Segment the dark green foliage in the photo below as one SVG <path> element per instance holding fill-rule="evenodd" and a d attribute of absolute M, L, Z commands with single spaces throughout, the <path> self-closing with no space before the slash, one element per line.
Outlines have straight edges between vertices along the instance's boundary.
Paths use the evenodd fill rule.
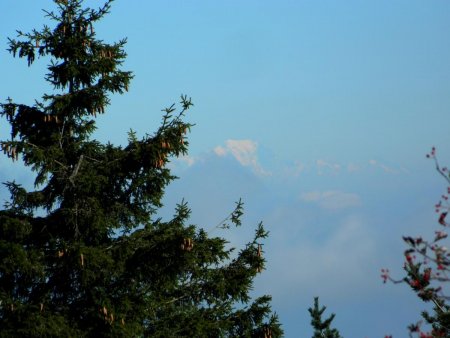
<path fill-rule="evenodd" d="M 329 318 L 324 320 L 322 319 L 322 315 L 326 309 L 324 305 L 321 309 L 319 306 L 319 301 L 318 297 L 314 297 L 314 307 L 308 309 L 311 316 L 311 324 L 314 329 L 314 333 L 313 338 L 342 338 L 339 333 L 338 329 L 332 329 L 331 324 L 336 314 L 331 314 Z"/>
<path fill-rule="evenodd" d="M 422 316 L 428 324 L 431 324 L 432 328 L 431 334 L 435 337 L 446 337 L 450 336 L 450 307 L 442 300 L 434 301 L 435 305 L 433 309 L 435 315 L 430 315 L 427 311 L 422 312 Z"/>
<path fill-rule="evenodd" d="M 414 262 L 411 255 L 415 252 L 412 248 L 405 251 L 406 262 L 404 266 L 407 276 L 402 280 L 406 283 L 414 290 L 419 298 L 426 302 L 432 302 L 434 305 L 432 314 L 426 311 L 422 311 L 422 316 L 426 323 L 431 324 L 432 328 L 430 335 L 433 337 L 448 337 L 450 333 L 450 307 L 447 303 L 447 299 L 441 295 L 441 287 L 435 287 L 430 285 L 432 270 L 430 267 L 424 269 L 423 264 Z M 410 334 L 414 332 L 419 332 L 420 328 L 420 322 L 417 324 L 413 324 L 408 327 Z M 404 237 L 404 240 L 416 249 L 416 242 L 414 241 L 410 242 L 408 237 Z M 425 253 L 424 248 L 421 248 L 422 252 Z"/>
<path fill-rule="evenodd" d="M 35 191 L 28 191 L 16 182 L 4 183 L 12 196 L 0 213 L 0 336 L 37 337 L 276 337 L 283 335 L 277 317 L 271 312 L 269 295 L 252 300 L 249 296 L 254 277 L 264 268 L 261 241 L 268 236 L 262 225 L 258 225 L 253 240 L 236 254 L 226 247 L 226 239 L 210 236 L 201 228 L 188 223 L 190 211 L 185 202 L 179 204 L 171 221 L 163 221 L 156 216 L 165 187 L 174 179 L 166 165 L 170 158 L 186 154 L 188 143 L 185 136 L 192 126 L 182 120 L 192 104 L 189 98 L 182 96 L 179 112 L 174 105 L 164 110 L 162 123 L 153 134 L 139 138 L 131 130 L 127 146 L 122 147 L 91 140 L 97 114 L 103 114 L 109 102 L 108 94 L 126 92 L 133 74 L 119 69 L 126 55 L 123 49 L 125 40 L 110 45 L 97 39 L 94 26 L 110 9 L 111 0 L 98 10 L 85 9 L 79 0 L 55 0 L 57 11 L 46 13 L 56 25 L 27 33 L 19 32 L 19 40 L 9 40 L 11 54 L 27 59 L 30 66 L 37 56 L 50 58 L 46 79 L 54 86 L 55 93 L 44 96 L 32 106 L 16 103 L 10 99 L 1 105 L 0 115 L 11 125 L 11 137 L 0 141 L 1 150 L 13 161 L 21 160 L 36 172 Z M 236 208 L 220 226 L 228 227 L 227 222 L 241 225 L 242 203 L 238 202 Z"/>

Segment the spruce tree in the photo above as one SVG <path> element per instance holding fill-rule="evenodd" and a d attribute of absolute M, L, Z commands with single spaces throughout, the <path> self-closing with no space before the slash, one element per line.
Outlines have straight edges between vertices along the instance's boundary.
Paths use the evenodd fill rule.
<path fill-rule="evenodd" d="M 109 44 L 96 38 L 95 24 L 110 10 L 111 0 L 98 9 L 86 8 L 81 0 L 55 0 L 55 10 L 45 12 L 54 25 L 28 33 L 18 32 L 18 38 L 9 40 L 9 51 L 15 56 L 26 59 L 30 67 L 36 58 L 49 59 L 48 72 L 45 78 L 55 89 L 31 105 L 17 103 L 10 99 L 1 104 L 0 114 L 11 127 L 11 136 L 2 136 L 0 147 L 11 161 L 21 161 L 35 172 L 34 188 L 26 190 L 19 182 L 5 182 L 11 196 L 0 212 L 0 336 L 47 337 L 280 337 L 282 332 L 276 315 L 272 313 L 269 296 L 252 299 L 249 295 L 255 277 L 265 266 L 260 243 L 268 235 L 261 224 L 257 226 L 254 238 L 238 252 L 234 254 L 223 237 L 211 237 L 203 228 L 188 223 L 190 211 L 186 203 L 182 202 L 175 208 L 173 218 L 165 221 L 157 217 L 165 187 L 175 178 L 166 165 L 170 159 L 187 153 L 187 133 L 192 126 L 184 120 L 185 113 L 192 105 L 190 98 L 182 96 L 180 105 L 165 109 L 159 126 L 150 134 L 140 137 L 129 131 L 127 145 L 103 144 L 93 139 L 97 115 L 106 113 L 110 94 L 127 92 L 133 74 L 120 68 L 126 56 L 124 50 L 125 40 Z M 239 201 L 226 222 L 240 225 L 243 204 Z"/>
<path fill-rule="evenodd" d="M 334 313 L 330 315 L 330 317 L 324 320 L 322 318 L 323 313 L 325 312 L 326 308 L 325 306 L 319 307 L 319 301 L 318 297 L 314 297 L 314 304 L 313 308 L 309 308 L 308 310 L 310 314 L 311 318 L 311 324 L 314 330 L 313 338 L 342 338 L 338 330 L 334 328 L 331 328 L 331 324 L 334 319 L 335 315 Z"/>

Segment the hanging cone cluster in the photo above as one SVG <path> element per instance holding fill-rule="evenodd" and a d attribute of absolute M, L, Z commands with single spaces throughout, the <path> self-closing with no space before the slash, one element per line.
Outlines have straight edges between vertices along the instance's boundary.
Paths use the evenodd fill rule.
<path fill-rule="evenodd" d="M 103 58 L 112 59 L 115 57 L 114 52 L 110 50 L 101 50 L 100 52 L 100 56 Z"/>
<path fill-rule="evenodd" d="M 94 117 L 96 118 L 97 116 L 97 114 L 103 114 L 105 113 L 105 109 L 103 105 L 98 105 L 96 108 L 92 109 L 89 110 L 89 114 Z"/>
<path fill-rule="evenodd" d="M 270 327 L 266 325 L 265 325 L 263 329 L 263 338 L 272 338 L 272 331 Z"/>
<path fill-rule="evenodd" d="M 262 245 L 260 244 L 258 244 L 257 250 L 257 254 L 258 258 L 262 258 Z M 258 273 L 262 272 L 262 267 L 259 263 L 256 270 Z"/>
<path fill-rule="evenodd" d="M 114 315 L 111 311 L 108 315 L 108 309 L 105 307 L 107 306 L 104 306 L 99 310 L 101 315 L 102 315 L 104 320 L 111 325 L 113 324 L 114 320 Z M 121 322 L 123 326 L 124 324 L 124 320 L 122 318 Z"/>
<path fill-rule="evenodd" d="M 166 155 L 163 153 L 158 153 L 158 155 L 155 161 L 154 166 L 159 169 L 163 167 L 165 163 L 166 159 Z"/>
<path fill-rule="evenodd" d="M 192 250 L 194 246 L 194 243 L 192 239 L 190 238 L 185 238 L 183 241 L 182 245 L 181 243 L 181 249 L 188 252 Z"/>
<path fill-rule="evenodd" d="M 0 147 L 4 154 L 6 155 L 14 161 L 17 161 L 18 159 L 19 154 L 18 150 L 16 146 L 13 146 L 6 142 L 1 142 L 0 145 Z"/>
<path fill-rule="evenodd" d="M 161 147 L 162 149 L 166 149 L 170 150 L 171 148 L 171 146 L 169 142 L 163 141 L 161 143 Z"/>
<path fill-rule="evenodd" d="M 62 122 L 60 118 L 59 119 L 57 115 L 46 115 L 48 114 L 44 115 L 43 120 L 45 123 L 54 122 L 57 124 L 60 124 Z"/>

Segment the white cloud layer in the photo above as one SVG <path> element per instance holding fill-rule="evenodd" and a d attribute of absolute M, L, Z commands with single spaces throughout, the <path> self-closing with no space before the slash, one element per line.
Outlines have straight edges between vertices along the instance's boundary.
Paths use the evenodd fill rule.
<path fill-rule="evenodd" d="M 397 167 L 397 169 L 391 167 L 377 161 L 373 159 L 372 159 L 368 161 L 368 162 L 370 166 L 379 168 L 386 173 L 393 174 L 405 173 L 409 173 L 409 170 L 403 167 Z"/>
<path fill-rule="evenodd" d="M 196 161 L 195 158 L 188 155 L 182 155 L 182 156 L 177 157 L 178 161 L 185 163 L 188 166 L 192 166 L 195 162 Z"/>
<path fill-rule="evenodd" d="M 339 172 L 341 168 L 341 165 L 336 163 L 330 163 L 324 160 L 321 159 L 317 159 L 319 160 L 316 160 L 316 164 L 319 176 L 320 175 L 321 175 L 328 171 L 329 171 L 334 174 Z"/>
<path fill-rule="evenodd" d="M 333 190 L 323 191 L 325 192 L 315 191 L 308 192 L 300 194 L 300 199 L 305 202 L 311 202 L 316 203 L 322 208 L 330 210 L 335 210 L 347 208 L 360 206 L 362 204 L 361 199 L 358 194 Z"/>

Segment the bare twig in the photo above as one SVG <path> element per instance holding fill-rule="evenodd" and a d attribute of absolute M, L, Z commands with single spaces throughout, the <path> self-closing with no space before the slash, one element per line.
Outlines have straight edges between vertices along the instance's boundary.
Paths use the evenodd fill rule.
<path fill-rule="evenodd" d="M 69 180 L 72 184 L 74 187 L 74 179 L 75 177 L 78 173 L 80 167 L 83 160 L 84 155 L 81 155 L 78 162 L 75 167 L 71 175 L 70 174 Z"/>

